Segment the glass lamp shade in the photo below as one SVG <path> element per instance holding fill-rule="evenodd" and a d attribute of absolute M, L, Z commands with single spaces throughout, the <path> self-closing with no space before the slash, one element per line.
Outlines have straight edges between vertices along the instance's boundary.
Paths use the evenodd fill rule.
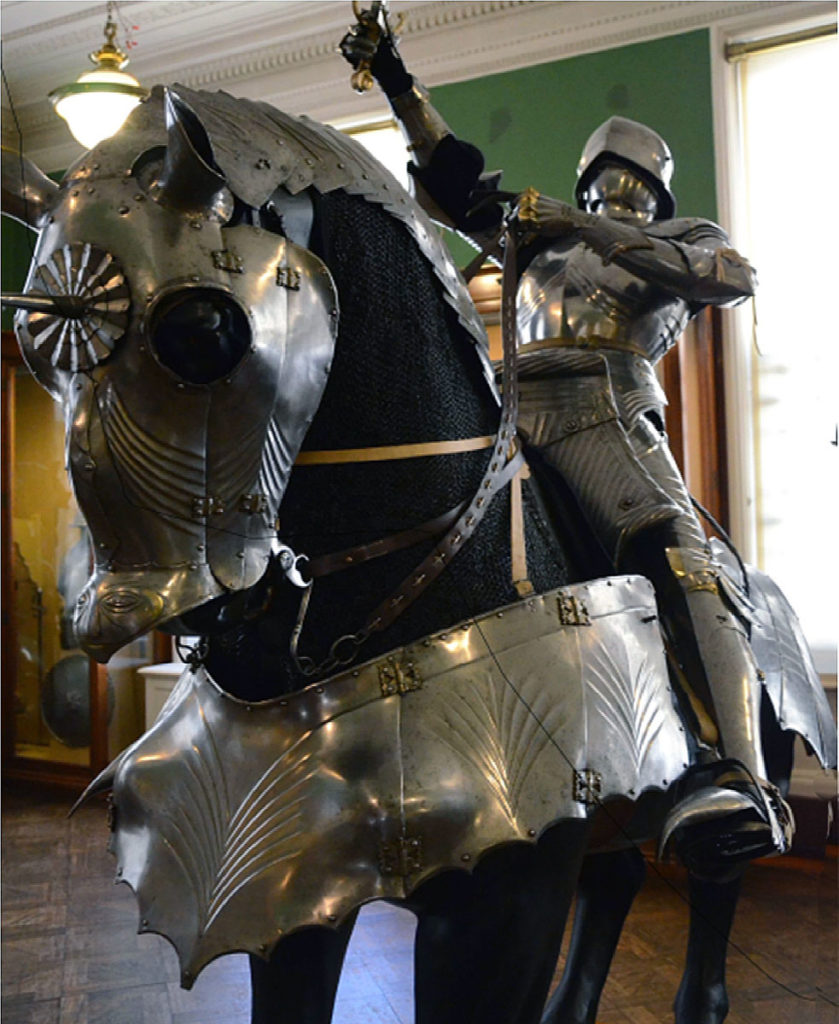
<path fill-rule="evenodd" d="M 49 96 L 57 112 L 66 121 L 73 136 L 88 150 L 117 132 L 131 111 L 148 94 L 134 77 L 115 68 L 104 68 L 100 67 L 81 75 L 75 83 L 55 89 Z"/>

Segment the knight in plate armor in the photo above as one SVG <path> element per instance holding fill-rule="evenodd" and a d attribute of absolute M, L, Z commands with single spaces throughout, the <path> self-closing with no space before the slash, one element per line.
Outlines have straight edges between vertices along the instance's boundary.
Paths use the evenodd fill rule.
<path fill-rule="evenodd" d="M 673 159 L 666 143 L 653 129 L 624 117 L 612 117 L 592 132 L 579 161 L 575 207 L 528 190 L 516 199 L 510 222 L 518 236 L 517 351 L 520 387 L 519 430 L 567 484 L 614 571 L 645 574 L 655 586 L 686 716 L 693 724 L 701 761 L 719 759 L 715 770 L 698 769 L 696 789 L 675 807 L 662 835 L 691 867 L 725 863 L 788 850 L 792 834 L 790 811 L 768 779 L 760 738 L 761 678 L 749 640 L 755 613 L 714 555 L 668 445 L 664 424 L 665 398 L 653 367 L 676 344 L 689 320 L 707 306 L 732 306 L 752 296 L 756 283 L 754 269 L 731 245 L 723 229 L 707 219 L 674 217 Z M 430 102 L 428 91 L 407 72 L 390 33 L 370 31 L 361 22 L 341 42 L 342 53 L 353 65 L 363 62 L 385 91 L 409 148 L 416 197 L 429 213 L 491 255 L 499 255 L 503 210 L 496 200 L 499 175 L 483 175 L 483 156 L 475 147 L 456 138 Z M 738 840 L 723 852 L 702 828 L 733 790 L 738 794 L 724 805 L 742 821 Z"/>

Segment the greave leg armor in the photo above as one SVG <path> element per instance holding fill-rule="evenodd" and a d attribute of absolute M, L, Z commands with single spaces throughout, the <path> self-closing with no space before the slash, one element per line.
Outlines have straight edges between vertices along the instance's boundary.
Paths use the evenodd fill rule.
<path fill-rule="evenodd" d="M 689 549 L 667 548 L 667 559 L 683 590 L 720 737 L 720 745 L 726 756 L 741 761 L 756 778 L 766 778 L 760 731 L 760 708 L 761 690 L 757 670 L 743 623 L 727 606 L 709 553 Z"/>
<path fill-rule="evenodd" d="M 628 432 L 639 461 L 662 490 L 680 507 L 681 514 L 670 522 L 652 530 L 628 554 L 627 560 L 653 580 L 663 617 L 694 695 L 712 718 L 717 732 L 716 743 L 725 760 L 698 767 L 695 774 L 687 777 L 681 796 L 666 822 L 660 841 L 663 853 L 671 842 L 694 873 L 722 878 L 741 860 L 789 850 L 793 831 L 791 813 L 775 787 L 767 781 L 760 724 L 762 685 L 748 637 L 753 610 L 729 582 L 721 566 L 716 563 L 665 439 L 645 417 Z M 720 819 L 729 823 L 720 831 Z"/>

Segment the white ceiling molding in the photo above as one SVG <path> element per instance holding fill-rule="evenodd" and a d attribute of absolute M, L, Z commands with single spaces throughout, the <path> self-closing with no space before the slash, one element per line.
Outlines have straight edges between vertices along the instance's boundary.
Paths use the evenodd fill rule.
<path fill-rule="evenodd" d="M 254 0 L 126 0 L 118 5 L 118 17 L 134 39 L 129 70 L 145 85 L 180 82 L 193 88 L 223 89 L 236 95 L 265 100 L 293 113 L 306 113 L 320 120 L 343 122 L 381 116 L 387 108 L 379 91 L 359 97 L 349 87 L 350 70 L 334 49 L 353 17 L 350 0 Z M 835 9 L 835 5 L 774 0 L 651 2 L 564 2 L 557 0 L 442 0 L 420 3 L 392 0 L 392 16 L 405 15 L 401 49 L 409 68 L 429 85 L 460 81 L 709 26 L 733 19 L 772 15 L 777 20 L 799 17 L 808 9 Z M 87 53 L 101 44 L 106 4 L 72 0 L 4 0 L 0 5 L 3 36 L 3 65 L 27 154 L 45 169 L 63 168 L 82 152 L 45 98 L 50 89 L 75 79 L 85 67 Z M 3 136 L 5 145 L 18 146 L 16 130 L 5 89 L 3 97 Z"/>

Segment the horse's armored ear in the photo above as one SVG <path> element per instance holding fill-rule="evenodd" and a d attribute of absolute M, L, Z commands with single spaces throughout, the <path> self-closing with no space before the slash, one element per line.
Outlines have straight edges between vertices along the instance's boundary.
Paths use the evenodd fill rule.
<path fill-rule="evenodd" d="M 2 151 L 2 213 L 7 215 L 36 231 L 42 226 L 44 218 L 48 214 L 59 188 L 57 184 L 50 179 L 33 163 L 27 158 L 20 154 L 4 147 Z"/>
<path fill-rule="evenodd" d="M 215 164 L 209 137 L 198 117 L 173 89 L 165 89 L 164 99 L 167 134 L 167 146 L 162 166 L 156 180 L 150 188 L 151 195 L 161 205 L 186 213 L 202 214 L 225 222 L 232 215 L 233 201 L 224 176 Z"/>

